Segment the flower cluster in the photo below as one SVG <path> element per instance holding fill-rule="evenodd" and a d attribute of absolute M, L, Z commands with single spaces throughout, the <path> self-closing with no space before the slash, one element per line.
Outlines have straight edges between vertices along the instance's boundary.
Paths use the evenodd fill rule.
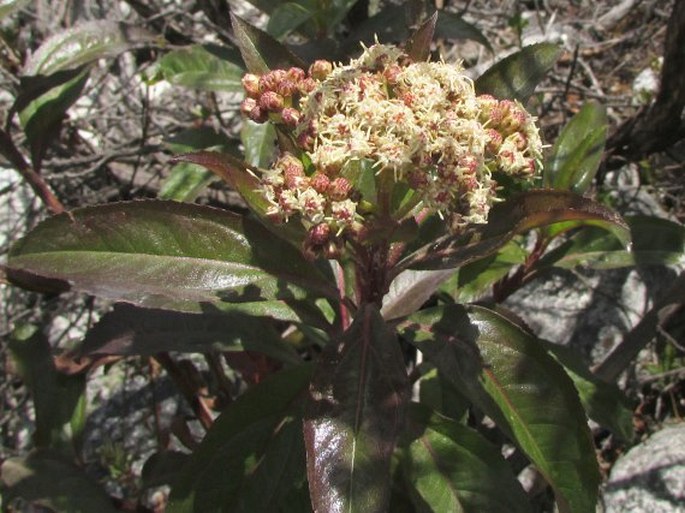
<path fill-rule="evenodd" d="M 330 254 L 331 244 L 339 246 L 343 237 L 359 234 L 368 213 L 360 211 L 360 195 L 349 181 L 346 172 L 351 162 L 367 162 L 377 184 L 405 182 L 419 195 L 423 207 L 450 218 L 452 226 L 486 222 L 490 207 L 497 198 L 493 172 L 498 171 L 518 178 L 531 179 L 541 157 L 541 142 L 533 117 L 516 101 L 498 100 L 488 95 L 476 96 L 473 84 L 460 66 L 443 62 L 411 62 L 403 51 L 393 46 L 375 44 L 348 65 L 333 66 L 325 61 L 316 61 L 307 73 L 297 68 L 272 71 L 262 76 L 246 75 L 243 82 L 248 95 L 242 110 L 254 121 L 270 120 L 284 126 L 302 152 L 300 157 L 285 153 L 262 177 L 263 190 L 272 206 L 269 212 L 273 218 L 282 220 L 298 213 L 310 231 L 309 246 Z"/>

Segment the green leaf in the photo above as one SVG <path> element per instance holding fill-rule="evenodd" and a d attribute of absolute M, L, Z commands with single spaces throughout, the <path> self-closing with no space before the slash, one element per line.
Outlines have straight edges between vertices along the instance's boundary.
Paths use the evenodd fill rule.
<path fill-rule="evenodd" d="M 0 0 L 0 20 L 27 5 L 30 3 L 30 0 Z"/>
<path fill-rule="evenodd" d="M 313 13 L 300 4 L 293 2 L 285 2 L 275 8 L 272 12 L 267 25 L 267 32 L 272 36 L 278 40 L 282 40 L 286 36 L 293 31 L 297 29 L 306 22 L 312 19 Z"/>
<path fill-rule="evenodd" d="M 228 49 L 213 45 L 193 45 L 166 54 L 158 61 L 156 71 L 165 80 L 172 84 L 199 90 L 226 92 L 243 92 L 241 80 L 244 73 L 243 68 L 237 64 L 240 57 Z"/>
<path fill-rule="evenodd" d="M 455 274 L 455 269 L 443 269 L 441 270 L 406 270 L 399 274 L 391 283 L 387 294 L 383 297 L 382 314 L 385 319 L 390 320 L 400 318 L 415 312 L 426 302 L 445 281 Z"/>
<path fill-rule="evenodd" d="M 454 386 L 452 382 L 440 373 L 437 369 L 433 368 L 421 377 L 419 392 L 419 402 L 423 405 L 430 407 L 438 413 L 459 422 L 465 423 L 468 415 L 470 404 L 466 399 Z"/>
<path fill-rule="evenodd" d="M 593 374 L 584 363 L 581 357 L 570 348 L 547 342 L 542 343 L 547 350 L 564 368 L 573 381 L 575 386 L 579 393 L 580 399 L 589 417 L 601 425 L 608 428 L 625 441 L 630 441 L 633 437 L 633 415 L 628 399 L 615 384 L 602 381 Z"/>
<path fill-rule="evenodd" d="M 155 487 L 172 484 L 178 477 L 182 468 L 187 462 L 191 455 L 179 451 L 169 450 L 163 450 L 153 454 L 146 460 L 141 472 L 142 487 L 145 488 Z"/>
<path fill-rule="evenodd" d="M 477 27 L 466 21 L 459 15 L 450 11 L 440 10 L 435 31 L 437 38 L 454 39 L 465 39 L 474 41 L 480 43 L 491 52 L 495 52 L 488 40 L 485 36 Z"/>
<path fill-rule="evenodd" d="M 544 168 L 544 186 L 559 189 L 570 190 L 582 195 L 591 185 L 601 161 L 606 140 L 607 122 L 605 108 L 596 102 L 587 102 L 562 130 L 553 147 L 552 152 Z"/>
<path fill-rule="evenodd" d="M 651 216 L 630 216 L 625 218 L 629 227 L 633 243 L 630 250 L 626 250 L 615 239 L 607 238 L 604 231 L 595 227 L 585 227 L 579 231 L 568 241 L 546 255 L 540 262 L 541 267 L 552 265 L 563 268 L 572 268 L 578 266 L 585 266 L 596 269 L 606 269 L 644 265 L 660 265 L 677 264 L 682 261 L 685 250 L 685 227 L 679 223 L 665 219 Z"/>
<path fill-rule="evenodd" d="M 413 315 L 399 327 L 401 335 L 414 345 L 482 411 L 496 422 L 499 427 L 518 444 L 554 488 L 560 511 L 574 513 L 595 513 L 599 476 L 593 443 L 582 406 L 572 382 L 564 370 L 545 350 L 536 338 L 502 316 L 483 307 L 451 305 L 424 310 Z"/>
<path fill-rule="evenodd" d="M 21 285 L 30 286 L 34 277 L 63 280 L 79 291 L 149 307 L 194 312 L 221 307 L 227 303 L 237 303 L 304 298 L 311 294 L 335 297 L 336 291 L 331 278 L 323 274 L 288 243 L 266 231 L 258 222 L 228 212 L 204 206 L 164 201 L 136 201 L 110 204 L 80 209 L 45 220 L 11 249 L 8 260 L 8 276 Z"/>
<path fill-rule="evenodd" d="M 537 85 L 554 65 L 561 51 L 561 47 L 555 44 L 547 43 L 540 43 L 534 45 L 530 45 L 500 61 L 489 69 L 475 81 L 475 87 L 478 94 L 489 94 L 500 99 L 515 99 L 525 104 Z"/>
<path fill-rule="evenodd" d="M 149 309 L 143 309 L 120 303 L 110 312 L 105 314 L 88 332 L 80 349 L 80 354 L 91 355 L 153 355 L 160 352 L 171 351 L 191 353 L 204 353 L 214 351 L 239 351 L 246 350 L 260 352 L 287 363 L 299 363 L 300 359 L 292 347 L 286 344 L 269 319 L 256 317 L 237 312 L 210 311 L 197 314 Z"/>
<path fill-rule="evenodd" d="M 33 438 L 35 445 L 41 448 L 53 448 L 73 452 L 82 432 L 83 426 L 81 421 L 85 415 L 85 375 L 67 375 L 58 373 L 54 365 L 50 344 L 44 335 L 34 326 L 25 325 L 16 329 L 11 335 L 9 342 L 9 348 L 14 359 L 20 376 L 30 390 L 34 405 L 36 429 Z"/>
<path fill-rule="evenodd" d="M 304 447 L 301 422 L 303 395 L 311 375 L 311 365 L 302 365 L 272 375 L 242 395 L 221 414 L 182 470 L 180 477 L 173 487 L 167 513 L 220 513 L 287 512 L 289 501 L 306 494 Z"/>
<path fill-rule="evenodd" d="M 45 40 L 27 62 L 23 71 L 23 75 L 49 75 L 58 71 L 79 67 L 101 58 L 114 57 L 129 49 L 147 44 L 155 40 L 155 36 L 139 28 L 111 21 L 89 21 L 58 33 Z"/>
<path fill-rule="evenodd" d="M 267 33 L 249 24 L 237 16 L 230 14 L 237 45 L 249 72 L 262 75 L 272 69 L 295 67 L 305 69 L 306 65 L 283 45 Z"/>
<path fill-rule="evenodd" d="M 422 23 L 405 45 L 405 51 L 409 57 L 414 62 L 420 62 L 427 61 L 430 56 L 430 48 L 436 28 L 438 17 L 437 11 Z"/>
<path fill-rule="evenodd" d="M 8 459 L 3 462 L 0 471 L 2 486 L 3 507 L 7 507 L 14 498 L 20 497 L 30 504 L 44 507 L 60 513 L 116 513 L 120 510 L 115 508 L 103 489 L 70 461 L 58 452 L 50 450 L 35 450 L 25 457 L 17 457 Z"/>
<path fill-rule="evenodd" d="M 630 245 L 630 233 L 626 224 L 618 214 L 604 206 L 589 199 L 567 191 L 533 190 L 518 195 L 494 206 L 491 210 L 488 223 L 484 225 L 474 225 L 461 236 L 446 236 L 421 248 L 398 264 L 396 272 L 409 267 L 415 269 L 441 269 L 459 267 L 483 258 L 496 252 L 516 235 L 540 227 L 570 221 L 582 221 L 582 224 L 598 226 L 614 235 L 624 245 Z"/>
<path fill-rule="evenodd" d="M 35 169 L 40 169 L 42 160 L 48 146 L 58 132 L 66 112 L 78 99 L 89 77 L 88 69 L 81 68 L 60 74 L 59 78 L 68 80 L 29 102 L 26 96 L 17 99 L 29 103 L 19 112 L 19 120 L 29 142 L 32 163 Z"/>
<path fill-rule="evenodd" d="M 499 450 L 474 430 L 434 413 L 416 404 L 410 411 L 415 437 L 403 454 L 403 469 L 409 486 L 415 490 L 417 506 L 421 511 L 475 513 L 522 513 L 532 511 L 526 495 Z"/>
<path fill-rule="evenodd" d="M 312 382 L 304 427 L 307 456 L 307 469 L 311 498 L 315 511 L 344 511 L 350 513 L 384 513 L 388 506 L 390 491 L 390 461 L 398 435 L 404 424 L 404 410 L 408 395 L 406 370 L 396 337 L 388 328 L 374 306 L 366 305 L 360 309 L 353 323 L 340 339 L 328 345 L 321 354 Z"/>
<path fill-rule="evenodd" d="M 243 123 L 240 136 L 244 146 L 245 161 L 251 165 L 260 168 L 268 168 L 273 161 L 276 154 L 277 147 L 276 143 L 277 137 L 275 127 L 270 123 L 258 124 L 246 119 Z"/>

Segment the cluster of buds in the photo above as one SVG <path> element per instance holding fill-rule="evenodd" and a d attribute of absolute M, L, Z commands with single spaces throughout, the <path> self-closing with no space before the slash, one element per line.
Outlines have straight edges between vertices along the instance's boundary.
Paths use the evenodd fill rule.
<path fill-rule="evenodd" d="M 404 182 L 416 192 L 422 207 L 449 218 L 453 227 L 486 222 L 490 207 L 497 199 L 497 185 L 492 173 L 499 172 L 525 180 L 533 177 L 541 159 L 541 141 L 533 117 L 516 101 L 498 100 L 488 95 L 477 96 L 473 84 L 460 65 L 437 62 L 412 62 L 402 50 L 393 46 L 377 44 L 363 50 L 363 54 L 348 65 L 333 66 L 326 61 L 318 61 L 305 73 L 297 68 L 272 71 L 262 76 L 246 75 L 243 82 L 248 96 L 242 110 L 254 121 L 270 120 L 286 125 L 300 150 L 302 158 L 287 154 L 262 176 L 262 188 L 271 205 L 269 215 L 282 221 L 297 213 L 309 231 L 307 247 L 315 253 L 332 254 L 346 237 L 358 235 L 374 209 L 360 210 L 358 193 L 343 175 L 351 162 L 366 162 L 379 189 L 390 183 Z"/>

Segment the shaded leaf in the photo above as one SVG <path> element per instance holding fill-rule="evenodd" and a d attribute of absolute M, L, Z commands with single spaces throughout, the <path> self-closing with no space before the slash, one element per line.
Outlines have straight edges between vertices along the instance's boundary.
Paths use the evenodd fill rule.
<path fill-rule="evenodd" d="M 499 448 L 493 445 L 474 430 L 434 413 L 420 405 L 412 405 L 411 416 L 415 437 L 404 452 L 403 466 L 408 486 L 414 488 L 419 509 L 436 513 L 449 512 L 478 513 L 517 513 L 530 512 L 531 508 L 526 496 L 508 464 L 502 457 Z"/>
<path fill-rule="evenodd" d="M 20 376 L 31 392 L 35 411 L 35 429 L 33 441 L 37 447 L 59 449 L 68 452 L 73 452 L 84 427 L 82 421 L 85 415 L 85 375 L 66 375 L 58 373 L 55 367 L 49 342 L 35 326 L 25 325 L 14 330 L 9 340 L 9 348 L 14 359 Z"/>
<path fill-rule="evenodd" d="M 579 393 L 580 399 L 589 417 L 601 425 L 611 430 L 623 440 L 630 441 L 633 437 L 633 414 L 628 399 L 615 384 L 602 381 L 594 375 L 584 363 L 581 357 L 570 348 L 547 342 L 543 342 L 544 346 L 553 357 L 562 364 L 574 383 L 575 387 Z"/>
<path fill-rule="evenodd" d="M 488 224 L 482 225 L 474 225 L 462 235 L 443 237 L 421 248 L 398 264 L 398 269 L 410 268 L 417 269 L 441 269 L 457 267 L 473 262 L 496 252 L 517 234 L 536 228 L 566 221 L 580 221 L 586 225 L 594 225 L 611 232 L 623 245 L 629 245 L 630 233 L 623 219 L 615 212 L 602 205 L 587 198 L 565 191 L 543 190 L 532 190 L 516 196 L 494 206 L 490 211 Z"/>
<path fill-rule="evenodd" d="M 315 512 L 382 513 L 388 506 L 390 487 L 390 461 L 399 432 L 403 428 L 405 403 L 408 399 L 407 375 L 395 335 L 387 327 L 374 306 L 367 305 L 360 309 L 353 323 L 340 339 L 328 345 L 321 354 L 312 382 L 304 427 L 307 456 L 307 472 L 312 502 Z"/>
<path fill-rule="evenodd" d="M 5 460 L 0 469 L 0 474 L 3 487 L 3 506 L 8 505 L 15 497 L 20 497 L 32 504 L 46 507 L 61 513 L 118 513 L 102 488 L 88 477 L 84 472 L 61 454 L 51 450 L 35 450 L 25 457 L 16 457 Z"/>
<path fill-rule="evenodd" d="M 139 28 L 116 22 L 99 20 L 86 22 L 69 29 L 64 30 L 46 39 L 27 61 L 23 71 L 23 75 L 48 75 L 58 71 L 78 67 L 104 57 L 114 57 L 125 51 L 154 41 L 154 35 Z"/>
<path fill-rule="evenodd" d="M 424 405 L 429 407 L 438 413 L 459 422 L 465 422 L 469 411 L 470 403 L 456 388 L 452 382 L 444 376 L 437 369 L 433 368 L 421 377 L 419 392 L 419 402 Z"/>
<path fill-rule="evenodd" d="M 190 455 L 179 451 L 169 450 L 164 450 L 153 454 L 146 460 L 141 472 L 142 487 L 146 488 L 172 484 L 178 477 L 179 473 L 190 457 Z"/>
<path fill-rule="evenodd" d="M 459 15 L 450 11 L 440 10 L 435 31 L 436 37 L 450 39 L 465 39 L 474 41 L 480 43 L 491 52 L 494 51 L 490 43 L 483 33 L 474 25 L 466 21 Z"/>
<path fill-rule="evenodd" d="M 118 203 L 80 209 L 45 220 L 11 249 L 8 260 L 8 276 L 19 284 L 30 286 L 32 276 L 56 279 L 69 283 L 77 290 L 108 298 L 150 307 L 193 312 L 220 307 L 225 303 L 234 303 L 304 298 L 310 294 L 336 296 L 332 280 L 306 261 L 296 249 L 264 229 L 260 224 L 229 212 L 204 206 L 164 201 L 138 201 Z"/>
<path fill-rule="evenodd" d="M 268 168 L 273 161 L 276 154 L 277 147 L 276 142 L 277 139 L 275 127 L 270 123 L 257 124 L 249 120 L 244 120 L 241 131 L 240 136 L 244 146 L 245 161 L 253 166 L 260 168 Z"/>
<path fill-rule="evenodd" d="M 516 99 L 524 104 L 532 94 L 535 88 L 555 63 L 561 51 L 561 46 L 549 43 L 540 43 L 528 46 L 502 60 L 490 68 L 475 81 L 475 87 L 478 94 L 489 94 L 500 99 Z"/>
<path fill-rule="evenodd" d="M 280 40 L 293 31 L 296 30 L 307 21 L 311 20 L 313 13 L 300 4 L 293 2 L 285 2 L 275 8 L 272 12 L 267 25 L 267 32 L 276 39 Z"/>
<path fill-rule="evenodd" d="M 399 326 L 401 335 L 414 345 L 482 411 L 496 422 L 501 429 L 514 440 L 534 463 L 554 489 L 561 512 L 595 513 L 599 476 L 593 443 L 582 406 L 572 382 L 564 370 L 544 349 L 537 339 L 502 316 L 484 307 L 451 305 L 420 311 Z"/>
<path fill-rule="evenodd" d="M 411 34 L 407 24 L 405 8 L 401 5 L 388 4 L 373 16 L 365 20 L 357 26 L 351 28 L 351 32 L 342 45 L 345 54 L 353 54 L 359 52 L 361 42 L 368 46 L 374 43 L 376 37 L 380 43 L 395 43 L 407 40 Z"/>
<path fill-rule="evenodd" d="M 231 18 L 237 46 L 239 47 L 242 57 L 249 72 L 262 75 L 272 69 L 295 67 L 306 68 L 304 63 L 288 49 L 267 33 L 249 24 L 237 16 L 231 13 Z"/>
<path fill-rule="evenodd" d="M 173 486 L 167 513 L 224 513 L 283 512 L 288 511 L 288 502 L 301 495 L 306 495 L 305 462 L 301 420 L 302 398 L 311 374 L 311 366 L 302 365 L 272 375 L 243 394 L 221 414 L 182 470 L 180 478 Z"/>
<path fill-rule="evenodd" d="M 595 227 L 586 227 L 579 231 L 568 241 L 546 255 L 540 262 L 541 267 L 552 265 L 563 268 L 572 268 L 578 266 L 584 266 L 597 269 L 605 269 L 654 264 L 659 265 L 676 264 L 682 261 L 685 250 L 685 226 L 666 219 L 650 216 L 627 216 L 626 221 L 630 229 L 632 244 L 631 250 L 627 250 L 615 239 L 607 238 L 604 231 Z"/>
<path fill-rule="evenodd" d="M 160 352 L 171 351 L 194 353 L 204 353 L 212 351 L 237 351 L 246 350 L 260 352 L 285 362 L 298 363 L 300 359 L 294 349 L 285 343 L 269 320 L 235 312 L 205 312 L 198 314 L 138 308 L 130 305 L 121 304 L 115 306 L 113 310 L 102 317 L 87 333 L 80 349 L 81 354 L 90 355 L 153 355 Z"/>
<path fill-rule="evenodd" d="M 582 108 L 569 122 L 562 130 L 553 147 L 552 152 L 544 168 L 544 182 L 547 187 L 570 190 L 579 194 L 584 193 L 591 185 L 601 161 L 606 140 L 607 122 L 605 108 L 596 102 L 588 102 Z"/>
<path fill-rule="evenodd" d="M 409 57 L 414 62 L 420 62 L 427 61 L 430 56 L 430 48 L 436 28 L 436 24 L 438 20 L 438 13 L 437 11 L 422 23 L 405 45 L 405 51 Z"/>
<path fill-rule="evenodd" d="M 243 69 L 238 63 L 240 57 L 228 49 L 213 45 L 193 45 L 166 54 L 158 61 L 156 71 L 165 80 L 172 84 L 200 90 L 228 92 L 243 92 L 241 80 L 244 73 Z"/>

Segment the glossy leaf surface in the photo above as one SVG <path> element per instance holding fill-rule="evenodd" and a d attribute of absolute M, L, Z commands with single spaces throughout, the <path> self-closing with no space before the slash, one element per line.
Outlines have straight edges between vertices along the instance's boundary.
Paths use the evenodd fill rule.
<path fill-rule="evenodd" d="M 420 510 L 437 513 L 448 512 L 479 513 L 524 513 L 532 511 L 527 498 L 511 469 L 502 457 L 500 450 L 472 429 L 414 404 L 410 421 L 416 437 L 403 453 L 403 468 L 408 486 L 413 487 L 417 496 L 415 500 Z"/>
<path fill-rule="evenodd" d="M 284 343 L 279 334 L 268 319 L 261 318 L 234 312 L 206 312 L 198 314 L 138 308 L 130 305 L 119 304 L 110 312 L 105 314 L 88 332 L 80 349 L 81 354 L 92 355 L 153 355 L 160 352 L 171 351 L 193 353 L 204 353 L 212 351 L 235 351 L 248 350 L 262 353 L 285 362 L 298 363 L 300 360 L 293 348 Z"/>
<path fill-rule="evenodd" d="M 385 513 L 388 504 L 390 488 L 390 461 L 399 432 L 403 428 L 405 404 L 408 398 L 407 376 L 396 336 L 388 329 L 375 306 L 361 307 L 353 323 L 340 339 L 328 345 L 322 352 L 312 381 L 304 428 L 307 457 L 307 472 L 312 502 L 315 513 Z"/>
<path fill-rule="evenodd" d="M 422 310 L 400 325 L 400 334 L 414 345 L 482 411 L 496 422 L 499 427 L 519 445 L 553 487 L 561 512 L 591 513 L 595 511 L 599 476 L 594 448 L 582 406 L 572 382 L 564 370 L 544 349 L 536 338 L 498 314 L 485 308 L 473 306 L 467 309 L 457 305 Z"/>
<path fill-rule="evenodd" d="M 603 106 L 594 102 L 588 102 L 582 108 L 569 122 L 562 130 L 553 147 L 552 152 L 544 168 L 544 178 L 545 186 L 560 189 L 570 190 L 582 195 L 591 185 L 601 161 L 606 140 L 607 124 L 606 112 Z"/>
<path fill-rule="evenodd" d="M 0 471 L 0 477 L 3 487 L 3 506 L 10 503 L 13 498 L 20 497 L 30 504 L 43 506 L 52 511 L 68 513 L 116 513 L 120 510 L 115 508 L 101 486 L 90 478 L 79 468 L 61 454 L 51 450 L 37 450 L 24 457 L 9 458 L 3 462 Z"/>
<path fill-rule="evenodd" d="M 272 69 L 295 67 L 306 68 L 305 64 L 288 49 L 269 34 L 251 25 L 239 17 L 232 14 L 231 18 L 236 41 L 248 71 L 257 74 L 263 74 Z"/>
<path fill-rule="evenodd" d="M 157 72 L 166 80 L 172 84 L 194 89 L 211 91 L 230 92 L 243 92 L 241 80 L 244 73 L 243 68 L 238 64 L 240 57 L 235 53 L 225 48 L 212 45 L 193 45 L 166 54 L 158 61 Z"/>
<path fill-rule="evenodd" d="M 304 297 L 310 293 L 317 295 L 335 294 L 326 277 L 307 262 L 296 249 L 268 232 L 258 223 L 225 211 L 203 206 L 163 201 L 137 201 L 84 208 L 48 219 L 39 225 L 10 251 L 8 262 L 8 276 L 29 287 L 34 276 L 67 282 L 80 291 L 150 307 L 196 312 L 219 307 L 226 303 L 240 303 Z"/>
<path fill-rule="evenodd" d="M 306 495 L 304 443 L 302 436 L 302 402 L 311 373 L 311 366 L 302 365 L 276 374 L 250 389 L 227 408 L 215 422 L 203 441 L 182 470 L 180 478 L 173 486 L 167 513 L 251 513 L 261 511 L 279 513 L 289 512 L 292 500 L 301 503 Z"/>
<path fill-rule="evenodd" d="M 445 237 L 425 246 L 399 264 L 399 268 L 409 267 L 415 269 L 441 269 L 458 267 L 478 260 L 496 252 L 516 235 L 532 229 L 566 221 L 580 221 L 584 224 L 595 225 L 609 231 L 624 245 L 628 245 L 630 241 L 630 233 L 626 224 L 618 214 L 604 206 L 589 199 L 566 191 L 534 190 L 519 195 L 495 206 L 491 210 L 488 223 L 484 225 L 475 225 L 463 235 L 458 237 Z"/>
<path fill-rule="evenodd" d="M 510 56 L 505 58 L 490 68 L 475 81 L 475 87 L 478 94 L 489 94 L 500 99 L 516 99 L 524 104 L 532 94 L 535 88 L 555 63 L 561 51 L 559 46 L 549 43 L 540 43 L 528 46 Z"/>
<path fill-rule="evenodd" d="M 277 148 L 276 143 L 277 137 L 275 127 L 270 123 L 257 124 L 249 120 L 244 120 L 240 135 L 244 146 L 245 161 L 253 166 L 260 168 L 268 168 L 275 157 Z"/>

